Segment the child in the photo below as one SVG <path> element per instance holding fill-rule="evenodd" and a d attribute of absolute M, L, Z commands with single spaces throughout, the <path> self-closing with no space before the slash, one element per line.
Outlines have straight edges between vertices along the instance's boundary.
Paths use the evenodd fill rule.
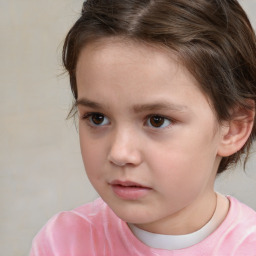
<path fill-rule="evenodd" d="M 229 256 L 256 255 L 256 213 L 232 197 L 214 193 L 214 182 L 216 175 L 239 161 L 242 155 L 246 158 L 256 133 L 255 116 L 256 84 L 256 42 L 255 35 L 246 15 L 236 0 L 89 0 L 84 2 L 81 16 L 68 33 L 64 44 L 63 55 L 64 64 L 70 76 L 70 81 L 75 103 L 70 115 L 78 115 L 81 150 L 86 172 L 92 184 L 101 197 L 95 201 L 71 211 L 61 213 L 52 218 L 34 239 L 31 254 L 35 256 L 130 255 L 204 255 Z"/>

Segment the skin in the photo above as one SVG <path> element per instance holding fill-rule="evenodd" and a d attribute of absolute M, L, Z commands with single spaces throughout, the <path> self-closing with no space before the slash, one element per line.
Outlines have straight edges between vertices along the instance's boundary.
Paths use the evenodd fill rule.
<path fill-rule="evenodd" d="M 197 230 L 207 223 L 212 216 L 216 206 L 216 197 L 213 187 L 217 169 L 221 159 L 219 152 L 225 135 L 227 131 L 226 127 L 220 126 L 206 96 L 202 93 L 196 81 L 186 68 L 181 65 L 175 55 L 166 49 L 120 39 L 105 39 L 89 44 L 81 51 L 76 70 L 78 93 L 77 103 L 79 116 L 79 131 L 82 156 L 87 174 L 90 181 L 101 197 L 120 218 L 150 232 L 175 235 L 191 233 Z M 146 195 L 135 200 L 126 200 L 119 197 L 114 193 L 110 184 L 113 180 L 132 181 L 150 188 Z M 164 117 L 160 127 L 155 127 L 155 120 L 152 115 Z M 224 218 L 228 208 L 228 200 L 221 200 L 225 209 L 220 219 Z M 100 113 L 100 118 L 96 115 L 91 113 Z"/>

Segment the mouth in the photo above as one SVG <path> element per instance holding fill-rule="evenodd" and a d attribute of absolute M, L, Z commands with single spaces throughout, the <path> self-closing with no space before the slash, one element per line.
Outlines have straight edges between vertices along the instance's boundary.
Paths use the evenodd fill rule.
<path fill-rule="evenodd" d="M 112 190 L 116 196 L 122 199 L 127 200 L 136 200 L 140 198 L 144 197 L 153 189 L 135 182 L 129 181 L 125 181 L 115 180 L 110 183 Z"/>

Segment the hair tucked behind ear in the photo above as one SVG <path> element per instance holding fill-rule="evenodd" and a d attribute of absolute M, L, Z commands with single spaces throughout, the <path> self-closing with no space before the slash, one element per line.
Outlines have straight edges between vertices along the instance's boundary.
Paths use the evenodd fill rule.
<path fill-rule="evenodd" d="M 237 107 L 255 110 L 255 104 L 248 104 L 256 101 L 256 41 L 254 32 L 244 11 L 236 0 L 156 0 L 88 0 L 84 2 L 82 12 L 80 17 L 68 33 L 63 48 L 63 63 L 69 73 L 71 88 L 75 99 L 77 99 L 76 70 L 77 61 L 81 50 L 88 42 L 102 38 L 116 36 L 164 46 L 175 52 L 186 67 L 197 80 L 202 90 L 209 98 L 219 121 L 233 119 L 229 111 Z M 218 169 L 219 173 L 238 161 L 244 152 L 247 157 L 251 145 L 256 135 L 255 120 L 252 133 L 244 147 L 234 155 L 223 158 Z"/>

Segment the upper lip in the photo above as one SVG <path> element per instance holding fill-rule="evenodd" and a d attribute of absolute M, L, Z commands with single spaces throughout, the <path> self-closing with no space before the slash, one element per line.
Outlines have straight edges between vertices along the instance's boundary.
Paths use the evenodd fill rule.
<path fill-rule="evenodd" d="M 129 187 L 130 186 L 137 187 L 150 188 L 148 187 L 143 185 L 136 182 L 130 181 L 129 180 L 125 181 L 117 180 L 112 180 L 114 181 L 110 182 L 110 185 L 116 185 Z"/>

